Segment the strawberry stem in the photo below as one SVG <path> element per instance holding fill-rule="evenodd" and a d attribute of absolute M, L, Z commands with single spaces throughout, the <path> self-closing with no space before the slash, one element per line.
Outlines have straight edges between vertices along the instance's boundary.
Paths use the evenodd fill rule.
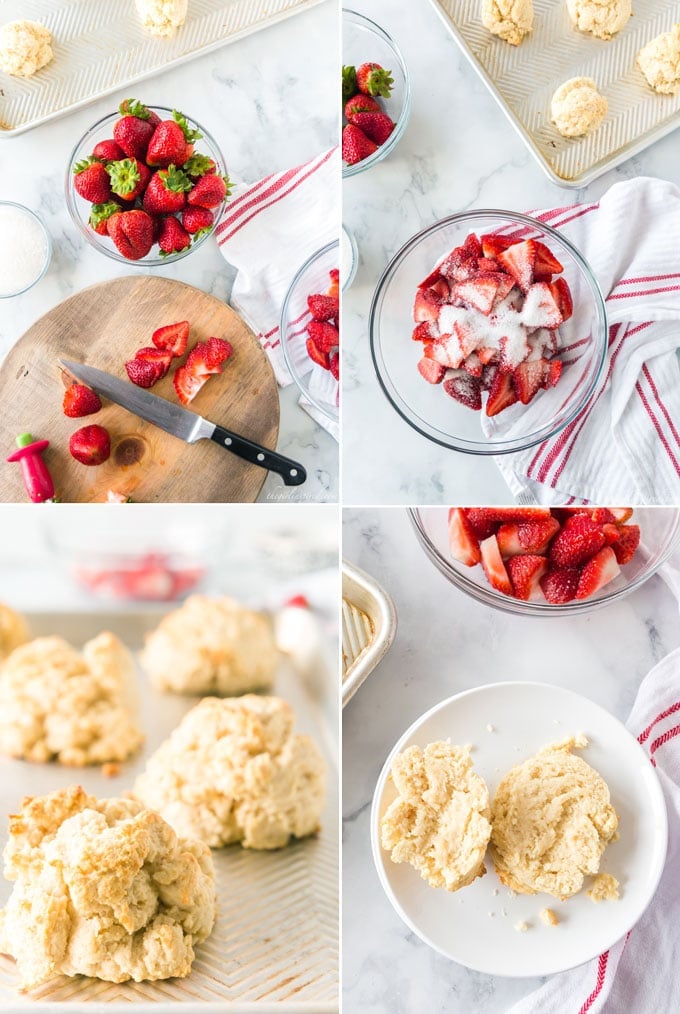
<path fill-rule="evenodd" d="M 197 129 L 189 127 L 186 117 L 180 112 L 173 110 L 173 118 L 175 121 L 181 128 L 188 143 L 201 139 L 203 136 Z"/>

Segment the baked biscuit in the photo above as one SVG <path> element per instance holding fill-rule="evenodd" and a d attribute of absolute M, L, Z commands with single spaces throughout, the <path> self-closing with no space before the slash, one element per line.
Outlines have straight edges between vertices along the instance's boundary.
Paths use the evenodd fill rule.
<path fill-rule="evenodd" d="M 40 23 L 27 20 L 18 20 L 7 23 L 0 27 L 0 69 L 9 75 L 21 77 L 30 77 L 49 63 L 54 58 L 51 46 L 52 37 L 50 31 Z"/>
<path fill-rule="evenodd" d="M 625 27 L 632 13 L 632 0 L 567 0 L 567 9 L 574 26 L 580 31 L 604 40 L 609 40 Z"/>
<path fill-rule="evenodd" d="M 110 633 L 102 633 L 78 652 L 60 637 L 40 638 L 16 648 L 0 668 L 0 753 L 37 762 L 55 761 L 76 766 L 122 761 L 137 750 L 143 739 L 136 718 L 135 672 L 132 657 L 122 643 Z"/>
<path fill-rule="evenodd" d="M 659 35 L 639 51 L 636 61 L 649 86 L 659 94 L 676 94 L 680 88 L 680 23 L 674 25 L 670 31 Z"/>
<path fill-rule="evenodd" d="M 599 873 L 594 879 L 590 887 L 586 892 L 587 897 L 596 903 L 608 900 L 618 900 L 619 896 L 619 882 L 612 874 Z"/>
<path fill-rule="evenodd" d="M 10 837 L 4 852 L 6 877 L 16 883 L 0 918 L 0 951 L 16 958 L 23 988 L 35 986 L 57 974 L 90 976 L 113 982 L 152 980 L 188 976 L 194 957 L 194 946 L 207 939 L 215 919 L 214 871 L 209 848 L 196 840 L 181 840 L 161 817 L 129 799 L 98 800 L 77 786 L 41 797 L 25 799 L 19 813 L 10 817 Z"/>
<path fill-rule="evenodd" d="M 484 780 L 474 772 L 469 748 L 452 745 L 442 740 L 426 745 L 425 750 L 413 745 L 393 759 L 391 777 L 399 795 L 389 806 L 381 821 L 381 839 L 383 848 L 389 851 L 393 863 L 410 863 L 431 886 L 454 891 L 471 883 L 485 872 L 483 860 L 491 832 L 488 791 Z"/>
<path fill-rule="evenodd" d="M 513 46 L 519 45 L 525 36 L 533 30 L 533 0 L 482 0 L 482 23 L 488 30 Z"/>
<path fill-rule="evenodd" d="M 278 655 L 272 630 L 266 616 L 243 607 L 232 598 L 214 598 L 196 595 L 188 598 L 181 607 L 167 614 L 156 629 L 148 634 L 141 660 L 153 686 L 157 689 L 190 695 L 233 695 L 271 688 L 278 660 Z"/>
<path fill-rule="evenodd" d="M 27 623 L 22 616 L 4 604 L 0 603 L 0 662 L 16 648 L 28 640 L 30 636 Z"/>
<path fill-rule="evenodd" d="M 144 772 L 136 781 L 133 794 L 150 808 L 157 810 L 181 835 L 199 838 L 214 848 L 239 841 L 245 848 L 274 849 L 287 845 L 292 837 L 301 838 L 317 832 L 325 796 L 325 761 L 311 737 L 293 733 L 294 715 L 290 705 L 280 698 L 248 695 L 234 699 L 205 698 L 194 707 L 148 761 Z"/>
<path fill-rule="evenodd" d="M 567 80 L 554 93 L 551 103 L 551 118 L 560 133 L 566 137 L 576 137 L 586 135 L 598 127 L 606 115 L 608 107 L 607 99 L 598 92 L 595 81 L 590 78 L 578 77 Z"/>
<path fill-rule="evenodd" d="M 587 738 L 580 736 L 547 746 L 534 756 L 512 769 L 501 782 L 493 800 L 491 817 L 492 827 L 491 845 L 496 871 L 504 884 L 519 893 L 532 894 L 543 892 L 564 900 L 581 890 L 585 876 L 597 874 L 601 857 L 608 843 L 615 839 L 618 822 L 617 814 L 611 804 L 608 787 L 599 774 L 571 750 L 587 746 Z"/>
<path fill-rule="evenodd" d="M 142 22 L 143 28 L 151 34 L 160 37 L 171 37 L 185 22 L 188 4 L 188 0 L 135 0 L 135 5 Z"/>

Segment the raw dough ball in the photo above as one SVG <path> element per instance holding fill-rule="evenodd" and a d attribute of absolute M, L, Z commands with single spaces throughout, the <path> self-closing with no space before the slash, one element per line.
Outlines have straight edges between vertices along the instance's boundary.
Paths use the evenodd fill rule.
<path fill-rule="evenodd" d="M 185 22 L 188 4 L 188 0 L 135 0 L 136 7 L 143 24 L 144 29 L 153 35 L 163 37 L 171 37 Z"/>
<path fill-rule="evenodd" d="M 471 883 L 486 872 L 482 861 L 491 835 L 488 789 L 483 779 L 473 771 L 469 748 L 452 745 L 442 740 L 426 745 L 424 750 L 412 745 L 394 759 L 390 775 L 399 794 L 382 817 L 381 828 L 382 847 L 390 852 L 392 862 L 409 862 L 431 886 L 454 891 Z"/>
<path fill-rule="evenodd" d="M 210 935 L 215 915 L 214 871 L 209 849 L 199 841 L 178 839 L 171 827 L 157 814 L 144 809 L 138 802 L 125 799 L 98 800 L 76 786 L 41 797 L 24 799 L 20 813 L 10 817 L 10 837 L 4 853 L 6 878 L 16 882 L 6 907 L 0 914 L 0 952 L 13 955 L 17 962 L 23 987 L 32 987 L 58 974 L 91 976 L 113 982 L 152 980 L 189 975 L 194 957 L 194 947 Z"/>
<path fill-rule="evenodd" d="M 632 13 L 632 0 L 567 0 L 567 6 L 570 17 L 575 27 L 582 32 L 591 34 L 600 39 L 609 40 L 626 25 Z"/>
<path fill-rule="evenodd" d="M 248 695 L 235 699 L 206 698 L 196 705 L 152 756 L 134 786 L 134 795 L 158 812 L 182 835 L 197 837 L 214 848 L 238 841 L 246 848 L 273 849 L 287 845 L 291 837 L 301 838 L 317 832 L 325 796 L 325 761 L 311 737 L 293 734 L 294 714 L 289 704 L 280 698 Z"/>
<path fill-rule="evenodd" d="M 535 756 L 510 770 L 499 786 L 492 805 L 492 833 L 491 842 L 496 870 L 502 882 L 516 892 L 530 894 L 545 892 L 563 900 L 582 890 L 584 876 L 597 874 L 601 857 L 606 847 L 616 836 L 618 818 L 610 802 L 609 790 L 601 776 L 582 759 L 572 754 L 572 749 L 586 747 L 587 738 L 581 736 L 546 746 Z"/>
<path fill-rule="evenodd" d="M 577 77 L 564 82 L 554 93 L 551 104 L 551 118 L 560 133 L 566 137 L 577 137 L 590 133 L 600 125 L 606 115 L 608 107 L 607 99 L 598 92 L 595 81 L 590 78 Z"/>
<path fill-rule="evenodd" d="M 661 34 L 640 50 L 637 56 L 637 63 L 651 88 L 660 94 L 676 94 L 680 88 L 680 23 L 674 25 L 670 32 Z"/>
<path fill-rule="evenodd" d="M 155 688 L 189 695 L 212 694 L 224 695 L 239 694 L 254 690 L 271 688 L 278 660 L 278 656 L 271 627 L 266 617 L 243 607 L 231 598 L 214 599 L 196 595 L 188 598 L 180 608 L 166 615 L 156 630 L 147 635 L 142 664 Z"/>
<path fill-rule="evenodd" d="M 27 20 L 21 20 L 7 23 L 0 28 L 0 69 L 11 76 L 31 77 L 53 59 L 51 45 L 52 37 L 50 31 L 40 23 Z"/>
<path fill-rule="evenodd" d="M 0 668 L 0 753 L 37 762 L 53 761 L 78 766 L 124 760 L 140 746 L 143 737 L 136 721 L 135 673 L 131 654 L 111 633 L 103 633 L 86 644 L 81 654 L 59 637 L 40 638 L 17 648 Z"/>
<path fill-rule="evenodd" d="M 525 36 L 532 31 L 534 14 L 533 7 L 533 0 L 482 0 L 482 24 L 491 32 L 510 44 L 516 46 L 520 44 Z"/>
<path fill-rule="evenodd" d="M 4 604 L 0 603 L 0 662 L 16 648 L 27 641 L 30 636 L 29 630 L 26 622 L 22 616 Z"/>

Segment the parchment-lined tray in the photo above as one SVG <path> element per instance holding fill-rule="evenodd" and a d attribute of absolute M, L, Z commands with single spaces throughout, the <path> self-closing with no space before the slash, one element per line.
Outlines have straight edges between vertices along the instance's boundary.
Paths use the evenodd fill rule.
<path fill-rule="evenodd" d="M 19 19 L 41 21 L 53 34 L 53 61 L 29 80 L 0 73 L 0 138 L 13 136 L 66 113 L 119 89 L 240 38 L 317 4 L 323 0 L 190 0 L 186 22 L 171 39 L 155 38 L 142 29 L 133 0 L 0 0 L 0 24 Z"/>
<path fill-rule="evenodd" d="M 189 978 L 154 982 L 113 984 L 94 979 L 59 977 L 25 994 L 17 994 L 14 961 L 0 954 L 0 1012 L 21 1009 L 42 1014 L 60 1011 L 97 1013 L 119 1010 L 136 1014 L 153 1004 L 154 1012 L 211 1010 L 287 1014 L 330 1014 L 338 1009 L 339 850 L 337 745 L 335 732 L 323 714 L 334 714 L 337 688 L 334 679 L 325 680 L 328 701 L 320 700 L 285 661 L 277 674 L 274 692 L 288 700 L 296 712 L 296 731 L 310 733 L 320 745 L 328 764 L 328 789 L 321 834 L 273 852 L 256 852 L 236 846 L 214 851 L 219 911 L 212 935 L 199 949 Z M 42 794 L 76 783 L 100 797 L 119 795 L 130 787 L 151 753 L 198 700 L 154 692 L 140 672 L 143 727 L 148 738 L 141 754 L 122 766 L 118 778 L 104 778 L 99 768 L 67 768 L 56 765 L 38 765 L 0 757 L 0 852 L 7 839 L 7 817 L 25 794 Z M 57 633 L 78 646 L 105 628 L 118 635 L 133 651 L 141 647 L 144 633 L 158 623 L 160 613 L 36 614 L 28 618 L 34 636 Z M 4 904 L 13 886 L 0 877 L 0 907 Z"/>
<path fill-rule="evenodd" d="M 680 17 L 677 0 L 635 0 L 634 13 L 625 28 L 608 43 L 577 31 L 571 23 L 564 0 L 534 0 L 534 30 L 517 48 L 495 37 L 481 25 L 481 0 L 430 0 L 479 75 L 551 180 L 562 187 L 577 188 L 585 185 L 680 126 L 680 93 L 674 96 L 657 95 L 648 87 L 635 62 L 638 51 L 661 32 L 667 32 Z M 583 139 L 564 139 L 550 122 L 550 102 L 555 89 L 567 79 L 578 76 L 592 77 L 609 102 L 608 116 L 598 130 Z"/>
<path fill-rule="evenodd" d="M 342 566 L 342 647 L 343 669 L 342 698 L 343 708 L 388 651 L 396 633 L 396 612 L 391 598 L 372 577 L 344 560 Z"/>

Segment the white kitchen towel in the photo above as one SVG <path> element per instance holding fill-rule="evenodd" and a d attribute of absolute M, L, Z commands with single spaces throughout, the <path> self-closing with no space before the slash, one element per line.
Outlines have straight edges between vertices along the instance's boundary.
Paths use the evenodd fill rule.
<path fill-rule="evenodd" d="M 664 871 L 654 898 L 637 924 L 622 940 L 587 964 L 552 977 L 536 991 L 512 1007 L 509 1014 L 676 1014 L 680 1004 L 680 963 L 678 959 L 678 914 L 680 910 L 680 726 L 680 648 L 656 665 L 642 683 L 626 726 L 637 738 L 656 770 L 665 795 L 669 824 L 669 844 Z"/>
<path fill-rule="evenodd" d="M 531 214 L 565 235 L 587 259 L 605 296 L 609 319 L 608 354 L 602 377 L 586 408 L 558 436 L 524 452 L 494 459 L 517 499 L 525 503 L 560 504 L 583 501 L 647 504 L 680 502 L 680 310 L 680 189 L 660 179 L 640 178 L 615 184 L 597 203 L 569 206 Z"/>
<path fill-rule="evenodd" d="M 296 272 L 312 254 L 339 236 L 341 171 L 339 149 L 335 147 L 300 166 L 273 174 L 252 185 L 237 188 L 216 231 L 217 242 L 224 257 L 237 271 L 230 302 L 257 335 L 271 363 L 280 387 L 293 383 L 281 349 L 279 323 L 283 301 Z M 313 418 L 338 440 L 338 426 L 330 421 L 302 396 L 299 403 Z M 306 336 L 303 328 L 297 338 L 304 347 Z M 333 380 L 330 375 L 318 377 L 319 383 Z"/>

